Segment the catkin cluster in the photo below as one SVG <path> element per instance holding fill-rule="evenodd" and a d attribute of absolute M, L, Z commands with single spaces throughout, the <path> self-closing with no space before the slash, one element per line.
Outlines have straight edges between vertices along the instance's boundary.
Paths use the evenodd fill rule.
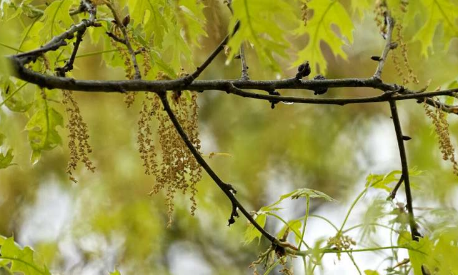
<path fill-rule="evenodd" d="M 309 13 L 308 4 L 311 0 L 303 0 L 301 6 L 301 18 L 304 24 L 304 26 L 308 26 L 307 25 L 309 18 L 308 11 Z"/>
<path fill-rule="evenodd" d="M 418 84 L 419 81 L 416 75 L 415 75 L 408 59 L 408 54 L 407 45 L 404 40 L 402 33 L 403 27 L 400 21 L 396 26 L 395 30 L 396 34 L 396 41 L 400 47 L 399 46 L 399 50 L 395 49 L 394 50 L 391 56 L 395 65 L 395 68 L 398 74 L 403 80 L 403 84 L 406 85 L 410 83 Z M 402 58 L 402 61 L 398 60 Z M 408 73 L 404 73 L 405 70 Z"/>
<path fill-rule="evenodd" d="M 128 50 L 124 44 L 116 41 L 113 38 L 111 41 L 112 46 L 116 48 L 119 53 L 124 61 L 124 65 L 125 75 L 127 79 L 134 79 L 134 68 L 131 56 Z M 133 37 L 131 32 L 127 29 L 127 38 L 137 49 L 135 54 L 140 54 L 143 58 L 143 75 L 146 76 L 151 69 L 151 56 L 149 50 L 144 47 Z M 134 103 L 136 92 L 126 92 L 124 99 L 124 101 L 127 105 L 128 108 Z M 113 34 L 118 37 L 122 37 L 122 33 L 118 27 L 113 27 Z"/>
<path fill-rule="evenodd" d="M 403 30 L 403 26 L 402 19 L 407 11 L 408 6 L 409 2 L 406 0 L 401 0 L 399 7 L 390 7 L 393 8 L 399 8 L 400 12 L 399 18 L 395 18 L 396 23 L 395 27 L 393 31 L 393 35 L 392 40 L 400 47 L 392 48 L 393 51 L 391 55 L 395 68 L 399 77 L 403 78 L 403 84 L 406 85 L 410 83 L 418 84 L 419 82 L 417 77 L 414 73 L 409 61 L 408 56 L 407 44 L 406 44 L 402 34 Z M 378 0 L 376 2 L 374 11 L 375 15 L 374 19 L 382 34 L 382 35 L 387 36 L 387 24 L 386 17 L 388 12 L 388 8 L 386 0 Z"/>
<path fill-rule="evenodd" d="M 385 17 L 387 12 L 387 5 L 385 0 L 377 0 L 375 4 L 374 13 L 375 15 L 374 20 L 379 28 L 380 32 L 384 35 L 386 34 L 387 30 L 387 26 Z"/>
<path fill-rule="evenodd" d="M 196 208 L 196 203 L 195 196 L 197 192 L 196 184 L 199 182 L 202 176 L 201 168 L 180 136 L 164 110 L 159 98 L 156 94 L 148 93 L 143 102 L 138 124 L 139 128 L 137 138 L 140 156 L 147 175 L 154 175 L 156 181 L 150 194 L 156 194 L 162 190 L 166 190 L 166 202 L 168 209 L 169 220 L 168 227 L 172 222 L 172 216 L 174 208 L 174 204 L 173 200 L 176 192 L 180 191 L 184 194 L 189 190 L 191 194 L 191 214 L 194 215 Z M 196 93 L 182 94 L 178 96 L 178 92 L 174 92 L 171 102 L 171 106 L 178 120 L 194 146 L 198 150 L 200 150 L 200 141 L 198 137 L 198 127 L 197 120 L 198 110 Z M 153 125 L 152 117 L 156 120 L 157 125 Z M 158 134 L 153 136 L 153 132 Z M 161 151 L 160 155 L 156 152 Z"/>
<path fill-rule="evenodd" d="M 331 237 L 327 240 L 328 246 L 329 246 L 338 250 L 346 250 L 350 249 L 352 245 L 356 245 L 356 241 L 355 241 L 350 237 L 346 235 L 340 234 L 335 235 L 337 236 Z"/>
<path fill-rule="evenodd" d="M 445 114 L 439 106 L 435 106 L 434 110 L 431 110 L 429 106 L 425 103 L 423 104 L 425 111 L 426 115 L 432 120 L 439 142 L 439 147 L 441 151 L 444 160 L 448 160 L 452 163 L 453 167 L 453 173 L 458 176 L 458 164 L 455 158 L 454 154 L 455 150 L 451 142 L 449 131 L 449 125 Z"/>
<path fill-rule="evenodd" d="M 68 145 L 70 152 L 70 157 L 66 171 L 71 181 L 77 182 L 73 175 L 79 162 L 82 162 L 88 170 L 94 172 L 95 168 L 88 155 L 92 152 L 91 147 L 88 142 L 89 137 L 88 133 L 87 124 L 83 120 L 77 103 L 73 97 L 73 92 L 68 90 L 63 90 L 63 99 L 62 101 L 65 106 L 69 121 L 66 126 L 69 132 L 68 137 L 69 138 Z"/>

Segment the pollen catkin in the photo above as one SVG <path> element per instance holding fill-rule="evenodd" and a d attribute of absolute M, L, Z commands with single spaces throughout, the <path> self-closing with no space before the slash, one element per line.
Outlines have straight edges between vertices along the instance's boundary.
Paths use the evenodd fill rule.
<path fill-rule="evenodd" d="M 125 77 L 128 79 L 133 79 L 134 77 L 134 73 L 133 64 L 131 60 L 131 58 L 128 51 L 125 46 L 113 40 L 110 40 L 113 47 L 115 47 L 120 54 L 124 62 Z M 124 101 L 127 105 L 127 107 L 130 107 L 133 103 L 135 99 L 135 93 L 133 92 L 127 92 L 124 97 Z M 115 27 L 113 30 L 113 32 L 116 36 L 120 37 L 121 35 L 119 28 Z"/>
<path fill-rule="evenodd" d="M 430 109 L 429 105 L 425 101 L 423 105 L 425 110 L 426 115 L 432 120 L 437 136 L 438 136 L 439 146 L 444 160 L 448 160 L 452 163 L 453 167 L 453 173 L 458 176 L 458 164 L 455 158 L 455 151 L 453 146 L 451 142 L 449 131 L 449 125 L 445 114 L 442 110 L 440 106 L 435 106 L 434 111 Z"/>
<path fill-rule="evenodd" d="M 303 0 L 301 6 L 301 18 L 304 24 L 304 26 L 308 26 L 307 25 L 309 18 L 308 11 L 309 13 L 308 4 L 311 0 Z"/>
<path fill-rule="evenodd" d="M 375 4 L 374 13 L 375 15 L 374 20 L 379 28 L 381 33 L 384 35 L 385 35 L 387 31 L 386 27 L 387 28 L 385 17 L 387 10 L 386 0 L 377 0 Z"/>
<path fill-rule="evenodd" d="M 152 94 L 147 93 L 145 99 L 142 104 L 142 108 L 140 112 L 140 117 L 138 123 L 139 130 L 138 131 L 137 140 L 139 147 L 139 152 L 142 160 L 146 175 L 157 174 L 157 166 L 155 146 L 152 137 L 153 133 L 151 124 L 150 122 L 151 118 L 155 116 L 155 112 L 159 110 L 159 102 L 155 101 Z"/>
<path fill-rule="evenodd" d="M 148 93 L 140 112 L 138 139 L 140 156 L 147 175 L 154 175 L 156 181 L 150 194 L 156 194 L 162 190 L 166 190 L 166 202 L 169 217 L 168 226 L 172 224 L 172 216 L 174 209 L 174 199 L 176 191 L 181 191 L 184 195 L 190 188 L 191 198 L 191 214 L 194 215 L 196 208 L 196 202 L 195 197 L 197 193 L 196 185 L 201 180 L 202 174 L 200 166 L 184 142 L 164 110 L 159 98 L 156 94 Z M 186 96 L 176 96 L 177 92 L 172 95 L 171 108 L 189 139 L 195 148 L 200 152 L 200 141 L 198 137 L 198 115 L 197 94 L 186 91 Z M 151 118 L 155 118 L 157 122 L 156 130 L 151 129 L 153 128 Z M 159 145 L 155 147 L 153 139 L 157 139 Z M 161 152 L 161 157 L 158 157 L 157 150 Z M 153 132 L 157 133 L 156 137 L 153 137 Z"/>
<path fill-rule="evenodd" d="M 69 118 L 69 121 L 66 127 L 69 131 L 68 140 L 68 146 L 70 150 L 70 157 L 66 171 L 69 176 L 69 179 L 76 183 L 77 181 L 73 175 L 73 173 L 76 169 L 79 162 L 82 162 L 89 171 L 94 172 L 95 168 L 88 155 L 92 152 L 91 147 L 88 142 L 89 137 L 88 133 L 87 124 L 83 120 L 77 103 L 73 97 L 73 92 L 68 90 L 63 90 L 63 102 L 66 108 L 66 112 Z"/>
<path fill-rule="evenodd" d="M 397 33 L 397 41 L 400 46 L 401 54 L 402 57 L 404 62 L 404 66 L 407 71 L 407 77 L 404 77 L 403 81 L 404 85 L 408 84 L 409 83 L 414 83 L 418 85 L 419 81 L 416 75 L 415 75 L 411 66 L 408 59 L 408 54 L 407 45 L 404 40 L 402 33 L 402 22 L 398 22 L 400 23 L 396 25 Z"/>

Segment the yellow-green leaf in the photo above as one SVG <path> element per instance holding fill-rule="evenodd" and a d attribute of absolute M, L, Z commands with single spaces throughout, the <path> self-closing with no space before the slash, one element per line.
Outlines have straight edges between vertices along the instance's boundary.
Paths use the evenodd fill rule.
<path fill-rule="evenodd" d="M 287 57 L 286 50 L 290 45 L 285 36 L 291 28 L 296 28 L 299 21 L 295 12 L 297 7 L 288 1 L 266 0 L 233 0 L 232 5 L 234 14 L 229 25 L 229 30 L 231 33 L 237 22 L 240 21 L 240 26 L 238 31 L 231 39 L 228 44 L 231 49 L 228 59 L 230 60 L 237 54 L 242 43 L 247 41 L 252 44 L 262 64 L 269 67 L 275 71 L 279 71 L 280 69 L 274 57 L 274 54 L 282 57 Z"/>
<path fill-rule="evenodd" d="M 59 0 L 57 1 L 53 1 L 46 9 L 41 20 L 44 24 L 40 32 L 41 40 L 42 43 L 47 42 L 50 38 L 55 36 L 63 32 L 70 26 L 74 23 L 73 20 L 69 14 L 70 7 L 72 4 L 72 0 Z"/>
<path fill-rule="evenodd" d="M 56 129 L 57 126 L 63 126 L 63 118 L 61 114 L 57 112 L 54 108 L 48 106 L 46 100 L 42 105 L 29 120 L 25 128 L 28 132 L 28 136 L 31 147 L 33 151 L 32 158 L 32 163 L 36 162 L 39 158 L 41 151 L 46 150 L 50 150 L 54 148 L 61 143 L 61 138 L 58 133 Z"/>
<path fill-rule="evenodd" d="M 309 41 L 306 47 L 298 53 L 298 60 L 294 63 L 294 67 L 306 61 L 309 61 L 312 67 L 312 71 L 316 70 L 317 73 L 318 71 L 317 67 L 319 66 L 319 71 L 324 74 L 327 70 L 327 64 L 323 53 L 321 50 L 320 43 L 325 42 L 331 49 L 335 56 L 339 56 L 346 60 L 347 56 L 341 47 L 346 44 L 347 40 L 351 44 L 353 41 L 353 24 L 347 11 L 339 1 L 335 0 L 323 0 L 319 1 L 311 1 L 308 8 L 313 10 L 313 17 L 308 21 L 307 26 L 302 26 L 295 32 L 298 34 L 308 34 L 309 38 Z M 338 27 L 340 32 L 339 36 L 331 27 Z"/>
<path fill-rule="evenodd" d="M 456 23 L 458 16 L 458 5 L 452 1 L 448 0 L 423 0 L 418 2 L 423 3 L 424 9 L 416 9 L 417 14 L 420 18 L 419 22 L 425 22 L 422 26 L 412 39 L 412 40 L 421 42 L 421 51 L 422 55 L 427 56 L 435 51 L 433 47 L 435 35 L 438 30 L 441 30 L 441 34 L 439 38 L 443 45 L 444 50 L 448 50 L 451 41 L 453 37 L 458 37 L 458 27 Z"/>
<path fill-rule="evenodd" d="M 258 238 L 259 241 L 262 235 L 260 231 L 250 223 L 248 226 L 248 227 L 245 232 L 244 238 L 245 244 L 249 244 L 250 243 L 257 238 Z M 264 227 L 266 222 L 267 215 L 264 213 L 260 213 L 256 216 L 255 221 L 262 227 Z"/>

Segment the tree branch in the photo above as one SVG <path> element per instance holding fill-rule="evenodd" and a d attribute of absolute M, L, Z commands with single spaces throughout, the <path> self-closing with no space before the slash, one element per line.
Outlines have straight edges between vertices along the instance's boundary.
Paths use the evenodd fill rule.
<path fill-rule="evenodd" d="M 157 81 L 137 80 L 104 81 L 94 80 L 77 80 L 70 78 L 51 76 L 35 72 L 25 68 L 20 55 L 14 55 L 9 57 L 13 67 L 12 74 L 18 78 L 45 88 L 54 89 L 76 90 L 86 92 L 121 92 L 135 91 L 139 92 L 150 91 L 156 92 L 166 90 L 188 90 L 206 92 L 224 91 L 239 96 L 275 102 L 288 102 L 308 104 L 322 104 L 341 105 L 363 103 L 370 103 L 415 99 L 421 99 L 444 95 L 452 96 L 458 93 L 458 89 L 453 89 L 431 92 L 417 93 L 406 89 L 400 93 L 387 93 L 373 97 L 341 98 L 295 97 L 270 95 L 247 92 L 240 89 L 251 89 L 267 91 L 282 89 L 308 90 L 312 91 L 317 88 L 358 87 L 374 88 L 383 91 L 399 90 L 399 86 L 395 84 L 389 84 L 381 82 L 373 78 L 359 78 L 312 80 L 304 80 L 298 81 L 294 79 L 254 81 L 250 80 L 209 80 L 193 81 L 189 86 L 185 86 L 183 79 Z M 458 114 L 458 107 L 445 105 L 443 110 Z M 434 107 L 438 107 L 433 100 L 427 100 L 427 103 Z"/>
<path fill-rule="evenodd" d="M 406 152 L 405 150 L 404 141 L 401 124 L 397 110 L 396 102 L 392 97 L 389 101 L 392 118 L 396 134 L 397 140 L 401 160 L 402 172 L 402 176 L 389 197 L 394 198 L 399 187 L 404 182 L 407 203 L 407 207 L 409 218 L 409 223 L 413 240 L 417 240 L 421 237 L 415 219 L 412 203 L 412 198 L 409 175 Z M 391 49 L 395 48 L 391 42 L 393 30 L 395 23 L 388 10 L 385 14 L 385 21 L 387 25 L 387 33 L 385 37 L 386 41 L 386 44 L 381 56 L 379 59 L 379 63 L 373 78 L 381 81 L 381 74 L 388 54 Z M 422 93 L 407 92 L 409 96 L 414 96 Z M 405 92 L 404 87 L 396 92 Z"/>
<path fill-rule="evenodd" d="M 404 181 L 404 175 L 402 174 L 399 180 L 393 189 L 390 193 L 390 194 L 387 199 L 389 199 L 393 200 L 396 196 L 398 190 Z"/>
<path fill-rule="evenodd" d="M 402 177 L 404 181 L 405 190 L 407 203 L 407 208 L 409 216 L 409 222 L 411 231 L 412 239 L 418 241 L 421 236 L 418 230 L 414 215 L 412 203 L 412 197 L 410 185 L 409 173 L 408 169 L 407 158 L 404 144 L 403 135 L 395 101 L 389 101 L 393 122 L 395 129 L 400 156 L 401 160 L 402 170 Z"/>
<path fill-rule="evenodd" d="M 164 108 L 178 133 L 199 164 L 202 166 L 207 173 L 230 200 L 233 206 L 230 219 L 229 220 L 229 224 L 233 223 L 234 216 L 238 216 L 237 209 L 239 209 L 243 214 L 253 225 L 265 237 L 271 242 L 276 245 L 280 245 L 280 242 L 276 238 L 266 231 L 258 224 L 250 214 L 244 207 L 236 198 L 234 195 L 235 191 L 232 186 L 223 182 L 211 168 L 206 162 L 192 143 L 189 139 L 187 135 L 173 112 L 169 104 L 167 99 L 167 95 L 166 91 L 162 91 L 157 93 L 161 100 L 163 104 Z"/>
<path fill-rule="evenodd" d="M 378 66 L 374 75 L 374 78 L 379 79 L 381 78 L 382 71 L 384 67 L 388 54 L 390 50 L 395 48 L 393 43 L 391 42 L 392 40 L 392 34 L 395 22 L 388 11 L 387 12 L 385 16 L 387 27 L 386 42 L 385 47 L 383 51 L 381 56 L 378 61 L 379 61 Z"/>
<path fill-rule="evenodd" d="M 245 49 L 243 42 L 242 45 L 240 47 L 240 57 L 242 69 L 241 79 L 244 80 L 249 80 L 248 67 L 246 62 Z"/>
<path fill-rule="evenodd" d="M 224 47 L 228 42 L 231 36 L 232 36 L 238 31 L 240 24 L 239 20 L 235 26 L 231 34 L 229 34 L 222 40 L 218 46 L 202 64 L 201 66 L 197 67 L 195 71 L 190 75 L 189 76 L 184 78 L 184 82 L 186 86 L 192 83 L 211 63 L 216 57 L 224 48 Z"/>
<path fill-rule="evenodd" d="M 85 31 L 88 27 L 92 26 L 96 26 L 96 9 L 94 5 L 88 0 L 82 0 L 81 3 L 89 13 L 90 15 L 89 19 L 83 19 L 80 23 L 71 26 L 68 30 L 61 34 L 54 37 L 46 44 L 40 48 L 35 50 L 18 54 L 11 57 L 10 56 L 10 60 L 14 60 L 13 63 L 13 68 L 16 72 L 25 69 L 24 65 L 28 63 L 36 61 L 37 58 L 42 55 L 49 51 L 54 51 L 68 44 L 65 40 L 73 38 L 76 32 Z"/>
<path fill-rule="evenodd" d="M 131 56 L 131 58 L 134 68 L 135 72 L 134 79 L 141 79 L 141 74 L 139 66 L 137 60 L 135 51 L 134 51 L 129 39 L 127 30 L 126 28 L 120 19 L 115 8 L 112 3 L 107 0 L 105 2 L 106 6 L 110 9 L 114 17 L 116 24 L 121 31 L 124 37 L 123 42 L 121 43 L 125 44 Z M 116 41 L 121 42 L 119 41 L 115 39 Z M 108 35 L 111 37 L 113 36 Z"/>
<path fill-rule="evenodd" d="M 58 76 L 63 77 L 64 77 L 67 72 L 72 70 L 73 68 L 73 64 L 75 60 L 81 41 L 86 29 L 84 29 L 77 32 L 77 35 L 73 50 L 69 60 L 67 60 L 64 66 L 56 68 L 55 71 L 56 71 Z"/>

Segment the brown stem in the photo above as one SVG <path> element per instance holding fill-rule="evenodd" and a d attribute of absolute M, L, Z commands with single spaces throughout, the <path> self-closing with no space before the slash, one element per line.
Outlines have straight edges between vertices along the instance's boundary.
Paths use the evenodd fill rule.
<path fill-rule="evenodd" d="M 126 28 L 120 19 L 115 8 L 111 2 L 107 1 L 104 2 L 111 11 L 114 17 L 117 26 L 121 31 L 123 33 L 124 39 L 124 43 L 126 46 L 131 56 L 131 57 L 135 72 L 134 79 L 141 79 L 141 74 L 139 66 L 137 60 L 135 52 L 130 42 Z"/>
<path fill-rule="evenodd" d="M 398 182 L 392 191 L 391 190 L 389 197 L 388 195 L 388 199 L 389 199 L 393 200 L 396 196 L 398 190 L 404 181 L 404 175 L 401 175 L 401 176 Z"/>
<path fill-rule="evenodd" d="M 242 45 L 240 47 L 240 57 L 242 69 L 242 74 L 241 76 L 242 80 L 249 80 L 248 67 L 246 62 L 245 49 L 243 42 Z"/>
<path fill-rule="evenodd" d="M 397 139 L 401 161 L 402 171 L 402 175 L 404 182 L 407 204 L 407 208 L 409 216 L 409 222 L 411 231 L 412 239 L 418 241 L 422 237 L 418 230 L 418 227 L 415 221 L 415 219 L 412 202 L 413 201 L 412 196 L 409 175 L 406 153 L 404 143 L 401 125 L 399 117 L 397 110 L 396 101 L 389 101 L 391 112 L 392 117 Z"/>
<path fill-rule="evenodd" d="M 201 66 L 197 67 L 195 71 L 190 75 L 189 76 L 184 78 L 184 83 L 186 86 L 192 83 L 211 63 L 221 51 L 222 51 L 232 35 L 233 35 L 237 32 L 239 28 L 240 22 L 237 22 L 232 33 L 227 35 L 220 43 L 218 46 L 202 64 Z"/>
<path fill-rule="evenodd" d="M 379 60 L 378 66 L 374 75 L 374 78 L 379 79 L 381 78 L 382 71 L 389 52 L 392 48 L 392 35 L 395 22 L 393 18 L 391 16 L 389 12 L 387 12 L 386 17 L 387 27 L 386 42 L 385 47 Z"/>

